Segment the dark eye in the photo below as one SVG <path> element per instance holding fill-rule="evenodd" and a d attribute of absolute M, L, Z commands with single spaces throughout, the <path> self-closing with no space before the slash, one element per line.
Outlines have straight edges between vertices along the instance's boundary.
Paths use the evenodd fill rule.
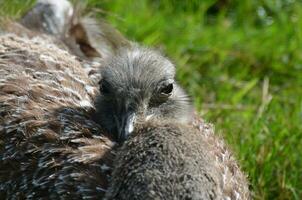
<path fill-rule="evenodd" d="M 107 81 L 103 80 L 102 79 L 99 83 L 100 91 L 101 94 L 109 94 L 110 93 L 110 89 L 109 84 Z"/>
<path fill-rule="evenodd" d="M 163 86 L 160 90 L 160 94 L 163 95 L 167 96 L 171 95 L 171 94 L 173 90 L 173 83 L 169 83 L 168 85 Z"/>

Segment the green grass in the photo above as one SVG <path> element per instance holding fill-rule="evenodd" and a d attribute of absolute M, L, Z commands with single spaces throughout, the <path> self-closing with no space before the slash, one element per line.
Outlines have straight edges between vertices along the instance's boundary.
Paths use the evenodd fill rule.
<path fill-rule="evenodd" d="M 215 124 L 217 133 L 223 135 L 235 153 L 243 168 L 249 176 L 252 186 L 254 199 L 302 199 L 302 46 L 302 4 L 294 0 L 266 0 L 260 1 L 236 0 L 230 1 L 218 8 L 217 0 L 192 1 L 162 1 L 142 0 L 138 1 L 122 0 L 88 0 L 88 7 L 101 9 L 99 15 L 106 18 L 116 27 L 129 38 L 143 44 L 161 49 L 173 60 L 178 69 L 177 79 L 187 90 L 194 99 L 196 108 L 200 111 L 200 115 L 210 122 Z M 3 0 L 1 9 L 6 15 L 17 16 L 30 6 L 32 1 Z"/>

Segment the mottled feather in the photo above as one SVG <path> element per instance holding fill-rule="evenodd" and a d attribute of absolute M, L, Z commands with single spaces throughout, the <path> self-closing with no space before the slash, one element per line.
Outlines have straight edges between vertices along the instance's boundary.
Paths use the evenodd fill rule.
<path fill-rule="evenodd" d="M 101 198 L 105 193 L 110 172 L 111 161 L 115 153 L 110 150 L 115 144 L 105 133 L 90 117 L 94 109 L 94 98 L 98 92 L 92 79 L 87 72 L 94 69 L 86 63 L 86 68 L 80 63 L 71 54 L 40 38 L 30 39 L 20 38 L 15 35 L 1 35 L 0 40 L 0 196 L 4 199 L 62 199 L 69 198 L 76 199 Z"/>

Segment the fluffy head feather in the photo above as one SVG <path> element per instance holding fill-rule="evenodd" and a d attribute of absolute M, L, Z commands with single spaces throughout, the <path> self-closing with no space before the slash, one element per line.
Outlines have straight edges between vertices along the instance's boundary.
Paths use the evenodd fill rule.
<path fill-rule="evenodd" d="M 152 118 L 158 118 L 160 117 L 174 119 L 183 123 L 190 121 L 192 112 L 190 101 L 186 94 L 175 81 L 175 67 L 170 61 L 159 53 L 149 49 L 135 46 L 131 48 L 123 48 L 118 54 L 107 61 L 101 71 L 100 92 L 101 93 L 97 101 L 97 108 L 98 112 L 97 119 L 108 132 L 115 134 L 117 139 L 122 140 L 126 139 L 133 129 L 135 122 L 146 121 Z"/>

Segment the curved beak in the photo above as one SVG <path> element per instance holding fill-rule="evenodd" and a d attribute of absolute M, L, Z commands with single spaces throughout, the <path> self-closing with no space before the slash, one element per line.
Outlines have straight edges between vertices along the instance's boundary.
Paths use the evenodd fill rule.
<path fill-rule="evenodd" d="M 134 125 L 136 117 L 135 113 L 131 112 L 132 113 L 127 113 L 122 117 L 118 127 L 118 141 L 122 142 L 126 140 L 133 131 L 134 129 Z"/>

